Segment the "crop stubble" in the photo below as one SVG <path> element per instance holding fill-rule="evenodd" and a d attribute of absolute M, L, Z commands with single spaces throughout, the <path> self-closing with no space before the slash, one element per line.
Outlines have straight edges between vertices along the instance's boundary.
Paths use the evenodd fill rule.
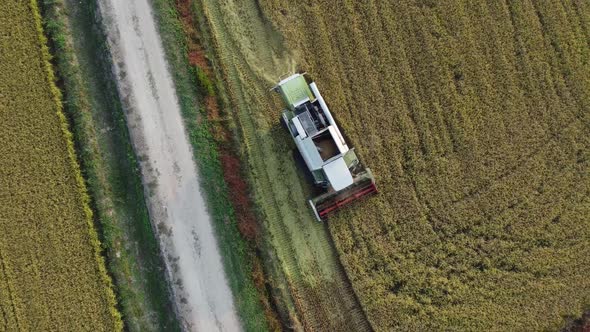
<path fill-rule="evenodd" d="M 59 92 L 55 86 L 36 1 L 12 1 L 3 3 L 0 13 L 0 140 L 0 178 L 2 182 L 0 195 L 0 330 L 77 330 L 86 329 L 110 331 L 122 329 L 121 317 L 115 308 L 115 300 L 100 252 L 97 236 L 92 224 L 92 214 L 88 206 L 88 199 L 76 160 L 70 134 L 62 110 Z"/>
<path fill-rule="evenodd" d="M 283 47 L 281 38 L 261 15 L 255 2 L 215 1 L 200 1 L 200 5 L 210 30 L 217 57 L 215 65 L 219 67 L 239 135 L 244 143 L 242 151 L 252 175 L 251 181 L 255 199 L 264 218 L 263 228 L 266 256 L 273 257 L 274 263 L 267 264 L 267 269 L 271 271 L 270 281 L 281 311 L 293 327 L 311 330 L 366 330 L 370 328 L 338 261 L 330 242 L 329 235 L 324 225 L 315 222 L 309 213 L 305 198 L 309 195 L 306 187 L 301 185 L 302 176 L 297 173 L 290 151 L 289 139 L 279 126 L 278 115 L 281 105 L 278 99 L 270 99 L 268 89 L 279 75 L 294 69 L 291 56 Z"/>
<path fill-rule="evenodd" d="M 541 2 L 537 1 L 478 2 L 448 1 L 438 4 L 432 1 L 320 1 L 310 5 L 290 1 L 268 0 L 262 2 L 263 12 L 271 18 L 293 49 L 302 50 L 297 59 L 314 76 L 347 135 L 376 175 L 381 194 L 335 216 L 328 222 L 344 265 L 374 328 L 379 330 L 445 328 L 474 329 L 533 329 L 558 328 L 566 317 L 580 315 L 590 304 L 590 199 L 589 156 L 590 63 L 589 26 L 590 6 L 584 1 Z"/>

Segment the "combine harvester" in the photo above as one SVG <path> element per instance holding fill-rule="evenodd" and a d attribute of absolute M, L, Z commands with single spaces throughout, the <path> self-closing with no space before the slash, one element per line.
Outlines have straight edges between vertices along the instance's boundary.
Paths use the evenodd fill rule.
<path fill-rule="evenodd" d="M 355 153 L 353 148 L 349 148 L 331 114 L 315 83 L 308 84 L 303 74 L 295 74 L 280 81 L 273 89 L 282 95 L 287 107 L 282 113 L 281 123 L 291 134 L 316 186 L 323 189 L 323 193 L 309 200 L 310 205 L 318 221 L 326 220 L 328 214 L 362 197 L 377 192 L 373 176 L 369 168 L 363 167 Z"/>

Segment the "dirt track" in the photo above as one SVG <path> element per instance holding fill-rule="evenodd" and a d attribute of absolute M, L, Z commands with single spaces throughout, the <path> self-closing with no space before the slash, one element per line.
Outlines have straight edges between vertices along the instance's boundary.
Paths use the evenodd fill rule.
<path fill-rule="evenodd" d="M 119 87 L 126 109 L 127 122 L 135 149 L 142 161 L 141 168 L 152 222 L 158 233 L 179 316 L 184 328 L 188 330 L 210 331 L 219 330 L 233 331 L 240 330 L 241 326 L 233 304 L 233 299 L 224 274 L 221 258 L 213 232 L 211 219 L 207 213 L 203 197 L 200 191 L 196 166 L 192 158 L 192 152 L 185 133 L 175 90 L 166 65 L 165 59 L 148 0 L 101 0 L 100 5 L 114 61 Z"/>

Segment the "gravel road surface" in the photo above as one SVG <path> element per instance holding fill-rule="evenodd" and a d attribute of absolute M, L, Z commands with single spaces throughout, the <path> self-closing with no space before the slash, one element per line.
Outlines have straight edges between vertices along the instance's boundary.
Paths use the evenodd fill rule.
<path fill-rule="evenodd" d="M 126 109 L 128 125 L 133 143 L 141 162 L 141 168 L 152 222 L 158 233 L 179 317 L 185 329 L 193 331 L 240 331 L 241 326 L 234 307 L 233 298 L 225 277 L 221 258 L 213 231 L 211 219 L 207 212 L 199 184 L 198 175 L 184 127 L 177 98 L 150 6 L 149 0 L 100 0 L 100 8 L 107 34 L 119 87 Z"/>

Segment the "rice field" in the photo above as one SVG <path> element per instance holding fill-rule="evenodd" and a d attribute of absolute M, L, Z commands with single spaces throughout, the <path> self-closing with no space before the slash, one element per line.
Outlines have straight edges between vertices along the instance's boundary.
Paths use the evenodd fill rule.
<path fill-rule="evenodd" d="M 590 308 L 590 4 L 585 1 L 332 1 L 298 2 L 283 0 L 263 0 L 260 9 L 282 34 L 298 65 L 312 75 L 359 155 L 376 175 L 380 195 L 336 215 L 328 223 L 341 260 L 374 330 L 557 330 Z M 269 121 L 279 115 L 275 113 L 259 114 Z"/>
<path fill-rule="evenodd" d="M 122 329 L 121 317 L 116 308 L 111 282 L 106 272 L 88 203 L 88 199 L 76 160 L 73 145 L 62 110 L 60 91 L 56 88 L 36 1 L 10 1 L 2 2 L 0 13 L 0 157 L 0 266 L 0 331 L 24 330 L 37 331 L 50 330 L 118 331 Z"/>

